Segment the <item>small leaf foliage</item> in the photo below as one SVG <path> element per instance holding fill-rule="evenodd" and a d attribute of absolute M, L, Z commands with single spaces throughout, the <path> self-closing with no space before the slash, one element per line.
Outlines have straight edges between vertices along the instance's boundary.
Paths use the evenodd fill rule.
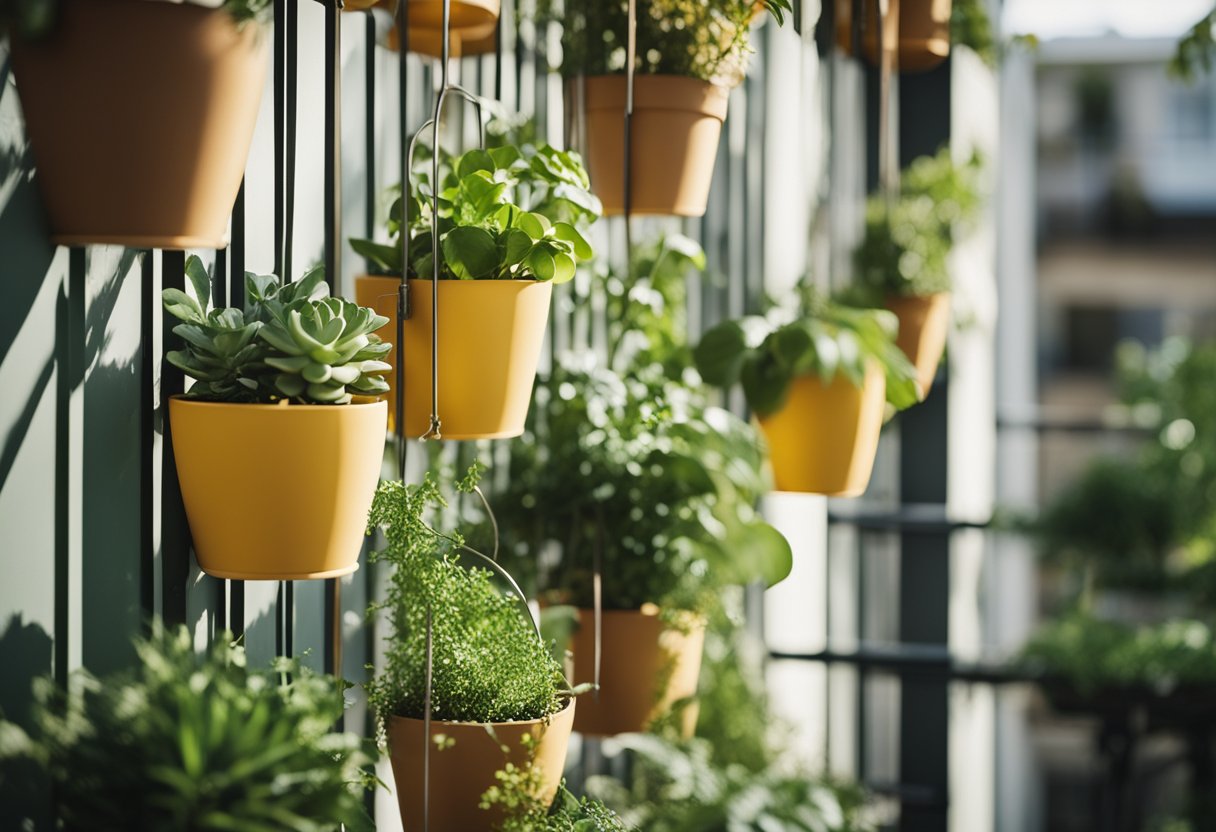
<path fill-rule="evenodd" d="M 432 643 L 432 718 L 439 720 L 491 723 L 545 718 L 561 709 L 570 691 L 561 670 L 534 630 L 522 601 L 496 585 L 489 570 L 463 565 L 464 539 L 457 531 L 441 531 L 432 523 L 449 505 L 429 474 L 420 485 L 407 485 L 399 481 L 382 482 L 370 512 L 369 530 L 382 529 L 386 545 L 371 558 L 393 566 L 385 601 L 375 607 L 387 612 L 392 633 L 383 671 L 369 686 L 369 697 L 383 726 L 391 716 L 423 718 L 426 671 L 425 654 L 427 611 L 431 611 Z M 457 484 L 458 491 L 471 493 L 481 473 L 476 464 Z"/>

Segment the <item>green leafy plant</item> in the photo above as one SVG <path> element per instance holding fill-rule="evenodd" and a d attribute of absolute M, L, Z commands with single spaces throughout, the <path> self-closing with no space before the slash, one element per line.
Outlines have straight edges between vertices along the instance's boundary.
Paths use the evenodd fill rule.
<path fill-rule="evenodd" d="M 1163 471 L 1147 470 L 1138 461 L 1115 458 L 1098 458 L 1056 498 L 1031 525 L 1049 562 L 1079 571 L 1083 576 L 1085 592 L 1098 587 L 1166 588 L 1171 570 L 1171 557 L 1182 544 L 1183 519 L 1179 517 L 1174 499 L 1174 487 Z"/>
<path fill-rule="evenodd" d="M 703 740 L 676 742 L 651 735 L 637 734 L 620 736 L 605 743 L 608 754 L 630 752 L 633 772 L 626 782 L 604 777 L 591 778 L 587 789 L 611 807 L 617 808 L 624 820 L 650 832 L 686 832 L 693 829 L 708 832 L 765 832 L 778 829 L 787 832 L 865 832 L 874 828 L 860 817 L 860 800 L 856 793 L 799 775 L 782 775 L 772 768 L 758 773 L 741 766 L 718 766 L 713 763 L 710 745 Z"/>
<path fill-rule="evenodd" d="M 690 279 L 699 279 L 706 267 L 705 253 L 695 241 L 680 234 L 667 234 L 650 243 L 637 245 L 628 274 L 618 273 L 604 266 L 601 278 L 576 289 L 587 303 L 593 303 L 591 292 L 596 290 L 603 299 L 609 329 L 607 366 L 628 372 L 631 367 L 660 366 L 666 378 L 681 380 L 692 362 L 687 323 L 683 312 L 687 303 L 687 284 Z"/>
<path fill-rule="evenodd" d="M 1117 353 L 1117 375 L 1123 418 L 1145 430 L 1146 440 L 1128 455 L 1097 458 L 1027 526 L 1038 537 L 1046 558 L 1083 575 L 1083 591 L 1099 587 L 1119 587 L 1149 590 L 1183 589 L 1203 608 L 1216 603 L 1216 511 L 1216 395 L 1210 381 L 1216 371 L 1216 344 L 1195 345 L 1173 338 L 1151 352 L 1136 342 L 1121 343 Z"/>
<path fill-rule="evenodd" d="M 894 315 L 886 310 L 853 308 L 836 304 L 819 295 L 809 294 L 801 318 L 781 325 L 760 317 L 724 322 L 706 332 L 694 351 L 698 371 L 708 383 L 725 388 L 740 383 L 750 408 L 763 417 L 781 409 L 794 378 L 813 373 L 828 382 L 840 374 L 858 386 L 862 385 L 869 362 L 880 364 L 886 376 L 886 395 L 889 403 L 900 410 L 919 401 L 913 368 L 893 340 L 898 327 Z"/>
<path fill-rule="evenodd" d="M 505 549 L 522 565 L 534 564 L 541 554 L 559 545 L 563 556 L 546 558 L 537 582 L 560 600 L 589 608 L 592 598 L 593 554 L 598 550 L 605 576 L 603 602 L 609 609 L 636 609 L 653 602 L 665 610 L 700 611 L 713 605 L 720 587 L 760 580 L 770 585 L 786 577 L 792 561 L 788 541 L 761 519 L 753 506 L 767 487 L 758 439 L 751 427 L 726 411 L 708 406 L 702 393 L 665 379 L 656 365 L 634 369 L 625 376 L 577 359 L 565 359 L 539 384 L 525 436 L 511 443 L 507 476 L 492 497 Z"/>
<path fill-rule="evenodd" d="M 342 299 L 329 297 L 322 268 L 313 269 L 295 283 L 282 283 L 273 275 L 246 274 L 246 308 L 209 309 L 210 279 L 199 258 L 191 256 L 185 267 L 194 295 L 170 287 L 162 293 L 165 310 L 183 322 L 172 330 L 184 343 L 184 349 L 168 352 L 169 362 L 197 381 L 186 397 L 213 401 L 270 403 L 283 400 L 301 403 L 348 404 L 354 395 L 375 396 L 389 391 L 383 376 L 392 367 L 380 359 L 391 347 L 374 334 L 388 319 Z"/>
<path fill-rule="evenodd" d="M 672 234 L 639 248 L 627 274 L 600 266 L 594 275 L 584 273 L 571 285 L 576 305 L 606 307 L 609 367 L 582 356 L 560 355 L 553 370 L 540 378 L 525 435 L 510 443 L 505 474 L 491 491 L 503 545 L 521 575 L 556 601 L 591 606 L 592 556 L 598 549 L 605 575 L 603 600 L 606 608 L 628 610 L 653 602 L 668 611 L 701 611 L 715 606 L 720 588 L 760 580 L 772 585 L 789 574 L 791 558 L 788 542 L 754 510 L 758 498 L 768 490 L 760 441 L 751 425 L 710 404 L 699 380 L 687 365 L 685 286 L 704 266 L 704 252 L 690 239 Z M 492 531 L 487 522 L 474 530 L 478 542 L 487 545 Z"/>
<path fill-rule="evenodd" d="M 449 506 L 429 474 L 420 485 L 382 482 L 373 502 L 368 530 L 383 529 L 386 545 L 371 558 L 392 565 L 386 598 L 377 608 L 387 609 L 392 633 L 383 671 L 369 687 L 369 698 L 383 723 L 393 716 L 423 718 L 426 670 L 425 651 L 428 610 L 432 627 L 432 718 L 439 720 L 493 723 L 544 718 L 560 710 L 572 694 L 547 645 L 538 636 L 520 599 L 495 587 L 490 570 L 462 565 L 461 558 L 475 558 L 458 532 L 439 531 L 430 520 Z M 456 485 L 460 493 L 472 493 L 482 471 L 476 464 Z"/>
<path fill-rule="evenodd" d="M 1179 686 L 1216 684 L 1216 643 L 1210 626 L 1206 622 L 1192 619 L 1176 619 L 1149 626 L 1136 627 L 1095 617 L 1086 613 L 1074 613 L 1051 622 L 1032 638 L 1020 653 L 1019 662 L 1031 671 L 1068 680 L 1079 692 L 1092 693 L 1106 687 L 1144 687 L 1167 693 Z"/>
<path fill-rule="evenodd" d="M 987 65 L 995 67 L 998 57 L 998 48 L 991 21 L 986 9 L 984 0 L 953 0 L 950 26 L 952 43 L 971 48 Z"/>
<path fill-rule="evenodd" d="M 637 73 L 687 76 L 733 88 L 744 78 L 751 49 L 748 35 L 754 18 L 764 10 L 772 14 L 779 25 L 793 8 L 789 0 L 654 0 L 638 6 L 636 38 Z M 558 6 L 549 0 L 541 0 L 541 18 L 561 20 L 564 28 L 561 69 L 566 76 L 620 74 L 626 70 L 628 3 L 624 0 L 578 0 Z"/>
<path fill-rule="evenodd" d="M 899 195 L 892 200 L 878 193 L 868 200 L 863 238 L 854 253 L 855 283 L 845 299 L 856 305 L 880 307 L 888 296 L 924 296 L 951 290 L 948 258 L 960 232 L 978 211 L 980 205 L 979 180 L 982 165 L 978 155 L 961 165 L 955 165 L 946 146 L 937 155 L 918 158 L 902 174 Z"/>
<path fill-rule="evenodd" d="M 505 811 L 507 817 L 495 827 L 500 832 L 628 832 L 633 828 L 625 825 L 618 815 L 601 802 L 584 797 L 580 799 L 568 791 L 563 782 L 551 804 L 545 804 L 536 797 L 540 786 L 540 773 L 530 765 L 522 769 L 509 763 L 496 774 L 497 784 L 486 791 L 480 803 L 482 809 L 499 808 Z"/>
<path fill-rule="evenodd" d="M 562 283 L 573 278 L 578 262 L 592 258 L 593 250 L 579 229 L 601 215 L 600 200 L 590 193 L 588 178 L 577 153 L 556 150 L 548 145 L 517 147 L 506 145 L 483 150 L 477 148 L 455 158 L 442 158 L 439 191 L 440 278 L 445 279 L 532 279 Z M 398 197 L 389 212 L 390 245 L 359 239 L 350 240 L 353 248 L 386 274 L 402 274 L 400 235 L 404 227 L 409 236 L 409 277 L 432 278 L 433 264 L 431 185 L 427 173 L 415 172 L 409 203 L 408 222 L 402 222 L 406 202 Z"/>
<path fill-rule="evenodd" d="M 270 672 L 249 671 L 244 650 L 223 636 L 204 654 L 196 654 L 190 634 L 182 627 L 168 633 L 158 628 L 150 640 L 136 642 L 140 665 L 135 670 L 99 680 L 81 671 L 64 692 L 48 678 L 37 683 L 36 731 L 32 737 L 7 724 L 0 755 L 30 757 L 46 770 L 54 787 L 58 815 L 64 829 L 100 832 L 207 830 L 305 830 L 372 829 L 361 800 L 367 779 L 360 767 L 370 763 L 358 736 L 331 732 L 344 707 L 342 682 L 316 674 L 294 661 L 278 660 Z"/>
<path fill-rule="evenodd" d="M 7 33 L 26 40 L 36 40 L 47 36 L 53 31 L 60 11 L 61 0 L 0 0 L 0 37 Z M 273 0 L 223 0 L 221 6 L 239 26 L 251 21 L 259 23 L 268 23 L 273 13 Z M 218 5 L 210 2 L 197 2 L 201 6 L 211 7 Z"/>
<path fill-rule="evenodd" d="M 1187 82 L 1193 82 L 1200 76 L 1210 72 L 1216 52 L 1216 7 L 1192 26 L 1180 40 L 1168 67 L 1170 74 Z"/>

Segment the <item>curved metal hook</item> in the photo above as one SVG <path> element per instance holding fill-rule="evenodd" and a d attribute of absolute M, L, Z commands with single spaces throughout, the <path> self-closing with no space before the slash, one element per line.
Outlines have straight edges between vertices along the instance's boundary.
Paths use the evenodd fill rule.
<path fill-rule="evenodd" d="M 498 575 L 507 581 L 513 593 L 527 609 L 528 599 L 513 577 L 501 564 L 469 546 L 461 544 L 458 548 L 481 559 Z M 537 637 L 543 644 L 544 640 L 529 608 L 527 617 L 532 626 Z"/>
<path fill-rule="evenodd" d="M 491 523 L 494 536 L 494 545 L 492 559 L 497 562 L 499 550 L 500 540 L 499 529 L 495 514 L 492 509 L 484 493 L 481 489 L 479 485 L 475 485 L 473 489 L 480 499 L 489 519 Z"/>

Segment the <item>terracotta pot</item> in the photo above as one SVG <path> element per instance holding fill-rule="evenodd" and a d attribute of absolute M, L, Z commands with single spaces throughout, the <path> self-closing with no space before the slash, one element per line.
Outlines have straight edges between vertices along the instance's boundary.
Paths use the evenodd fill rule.
<path fill-rule="evenodd" d="M 885 408 L 885 375 L 877 362 L 870 362 L 861 388 L 839 374 L 827 383 L 815 375 L 800 376 L 793 381 L 786 404 L 777 413 L 757 420 L 768 444 L 774 474 L 776 490 L 850 497 L 861 495 L 869 484 Z"/>
<path fill-rule="evenodd" d="M 574 699 L 563 710 L 547 719 L 490 724 L 432 721 L 430 728 L 429 832 L 466 832 L 492 829 L 502 818 L 502 813 L 479 808 L 480 798 L 487 789 L 496 784 L 495 774 L 509 762 L 524 767 L 530 758 L 521 738 L 527 733 L 537 741 L 531 763 L 541 771 L 538 797 L 546 804 L 552 801 L 561 782 L 575 711 Z M 388 727 L 388 739 L 398 803 L 405 832 L 423 832 L 423 719 L 392 717 Z M 441 735 L 454 741 L 454 745 L 441 750 L 434 744 L 434 738 Z"/>
<path fill-rule="evenodd" d="M 917 380 L 923 399 L 929 393 L 945 348 L 950 319 L 950 303 L 951 297 L 949 293 L 938 293 L 928 296 L 888 297 L 884 305 L 899 318 L 899 331 L 896 343 L 915 367 Z"/>
<path fill-rule="evenodd" d="M 215 577 L 246 580 L 297 580 L 335 577 L 356 571 L 365 535 L 367 516 L 379 478 L 385 438 L 387 408 L 384 402 L 342 405 L 269 405 L 204 402 L 175 397 L 169 403 L 173 452 L 199 568 Z"/>
<path fill-rule="evenodd" d="M 729 91 L 723 87 L 688 77 L 638 74 L 635 79 L 632 127 L 632 213 L 701 216 L 705 213 L 723 121 L 726 117 Z M 627 79 L 622 75 L 585 77 L 586 155 L 593 190 L 600 197 L 606 216 L 624 213 L 624 113 Z M 567 82 L 568 106 L 577 108 L 579 99 L 577 78 Z"/>
<path fill-rule="evenodd" d="M 941 64 L 950 53 L 950 22 L 952 11 L 952 0 L 890 0 L 891 13 L 898 14 L 898 68 L 900 72 L 915 72 L 929 70 Z M 836 39 L 838 47 L 846 54 L 852 54 L 853 32 L 853 0 L 836 0 Z M 863 24 L 862 41 L 863 51 L 868 61 L 875 64 L 879 62 L 877 38 L 878 0 L 867 0 L 866 15 Z"/>
<path fill-rule="evenodd" d="M 690 620 L 687 632 L 670 628 L 661 620 L 658 607 L 648 605 L 642 610 L 605 610 L 602 614 L 600 691 L 582 695 L 574 726 L 579 733 L 604 736 L 643 731 L 653 719 L 668 712 L 674 703 L 696 695 L 705 634 L 704 621 Z M 574 657 L 573 684 L 594 682 L 594 612 L 589 609 L 580 609 L 579 625 L 572 638 L 571 649 Z M 685 736 L 693 736 L 697 716 L 697 705 L 694 701 L 683 709 L 681 726 Z"/>
<path fill-rule="evenodd" d="M 458 0 L 451 4 L 449 56 L 455 58 L 491 53 L 497 49 L 496 29 L 500 13 L 500 0 Z M 408 0 L 409 51 L 440 58 L 442 43 L 442 4 L 436 0 Z M 399 50 L 400 38 L 399 29 L 395 25 L 390 29 L 384 45 L 394 51 Z M 378 0 L 376 5 L 396 15 L 396 0 Z"/>
<path fill-rule="evenodd" d="M 141 248 L 221 248 L 226 245 L 228 219 L 242 178 L 265 81 L 269 35 L 253 22 L 239 29 L 225 10 L 142 0 L 65 0 L 59 7 L 59 26 L 46 41 L 13 44 L 14 73 L 55 243 L 66 245 L 117 244 Z"/>
<path fill-rule="evenodd" d="M 439 285 L 439 411 L 444 439 L 476 439 L 514 437 L 522 434 L 544 338 L 552 290 L 551 283 L 519 280 L 440 280 Z M 431 408 L 431 344 L 432 297 L 430 280 L 410 280 L 408 289 L 412 315 L 404 327 L 406 435 L 418 438 L 428 431 Z M 356 279 L 356 298 L 359 305 L 371 307 L 390 321 L 379 333 L 386 340 L 396 342 L 396 309 L 399 278 L 364 276 Z M 384 360 L 396 367 L 396 345 Z M 395 412 L 395 392 L 385 396 Z M 395 371 L 385 376 L 394 387 L 397 379 Z"/>

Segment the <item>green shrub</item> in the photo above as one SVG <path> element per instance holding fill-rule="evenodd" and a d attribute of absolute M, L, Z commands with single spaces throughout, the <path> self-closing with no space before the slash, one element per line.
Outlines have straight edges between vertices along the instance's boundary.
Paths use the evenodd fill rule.
<path fill-rule="evenodd" d="M 1210 685 L 1216 682 L 1216 646 L 1211 627 L 1202 621 L 1179 619 L 1139 628 L 1075 612 L 1049 623 L 1028 642 L 1020 653 L 1019 664 L 1035 672 L 1068 680 L 1081 692 L 1090 693 L 1109 686 L 1142 686 L 1166 692 L 1179 685 Z"/>
<path fill-rule="evenodd" d="M 637 609 L 649 601 L 669 610 L 700 611 L 714 604 L 721 587 L 761 580 L 771 585 L 788 575 L 792 558 L 787 540 L 760 518 L 754 504 L 767 488 L 761 447 L 751 426 L 724 410 L 707 406 L 703 394 L 664 379 L 658 367 L 639 368 L 626 376 L 570 358 L 539 382 L 525 435 L 512 443 L 504 483 L 491 497 L 504 547 L 520 565 L 534 565 L 541 554 L 560 545 L 561 559 L 547 559 L 536 582 L 565 602 L 588 608 L 592 602 L 593 554 L 598 547 L 602 562 L 604 607 L 611 609 Z M 479 540 L 489 536 L 489 528 L 481 527 Z"/>
<path fill-rule="evenodd" d="M 30 738 L 9 724 L 0 733 L 5 741 L 0 756 L 30 756 L 45 768 L 53 785 L 58 813 L 65 829 L 98 832 L 179 832 L 185 830 L 304 830 L 371 829 L 363 808 L 363 766 L 369 762 L 356 735 L 331 733 L 344 708 L 342 683 L 330 677 L 317 675 L 295 662 L 279 660 L 271 673 L 248 671 L 244 650 L 222 637 L 204 654 L 197 654 L 185 627 L 138 642 L 139 668 L 101 681 L 83 673 L 74 677 L 66 694 L 47 679 L 37 685 L 36 733 Z"/>
<path fill-rule="evenodd" d="M 382 722 L 393 716 L 420 718 L 424 717 L 426 616 L 432 610 L 432 719 L 453 721 L 500 722 L 539 719 L 561 710 L 570 692 L 559 667 L 533 627 L 521 600 L 495 586 L 489 570 L 463 566 L 461 559 L 471 559 L 458 532 L 441 532 L 431 525 L 432 517 L 448 505 L 429 474 L 419 486 L 396 482 L 382 483 L 372 504 L 369 529 L 383 529 L 387 546 L 372 557 L 393 567 L 385 601 L 379 606 L 388 610 L 392 632 L 383 671 L 370 687 L 369 696 Z M 457 486 L 462 492 L 472 491 L 480 472 L 476 465 Z"/>
<path fill-rule="evenodd" d="M 860 817 L 860 797 L 854 790 L 838 788 L 802 775 L 784 775 L 771 768 L 757 774 L 742 766 L 714 766 L 709 744 L 702 740 L 675 742 L 646 734 L 631 734 L 611 739 L 610 750 L 631 752 L 632 772 L 626 782 L 604 777 L 591 778 L 588 791 L 619 811 L 624 820 L 650 832 L 687 832 L 694 829 L 709 832 L 865 832 L 874 828 Z"/>

